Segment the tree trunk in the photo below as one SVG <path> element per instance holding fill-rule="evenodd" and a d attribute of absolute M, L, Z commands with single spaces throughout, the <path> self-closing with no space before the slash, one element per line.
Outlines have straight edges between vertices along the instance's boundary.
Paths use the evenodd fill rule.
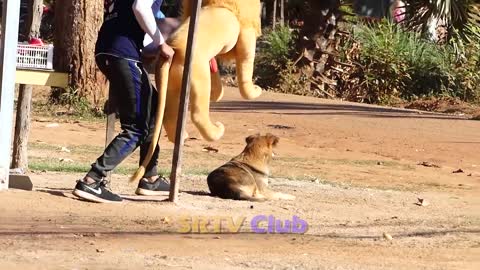
<path fill-rule="evenodd" d="M 264 16 L 262 23 L 262 26 L 271 26 L 272 24 L 273 6 L 273 0 L 267 0 L 263 1 L 265 13 Z"/>
<path fill-rule="evenodd" d="M 58 71 L 70 73 L 69 85 L 74 89 L 78 90 L 80 95 L 85 96 L 97 106 L 100 106 L 100 102 L 105 98 L 106 90 L 106 80 L 96 66 L 94 53 L 96 40 L 99 29 L 103 20 L 103 1 L 75 0 L 56 0 L 55 9 L 54 50 L 54 68 Z"/>
<path fill-rule="evenodd" d="M 17 104 L 16 117 L 14 136 L 13 145 L 13 151 L 11 164 L 11 168 L 18 168 L 24 170 L 28 169 L 28 158 L 27 147 L 29 135 L 30 127 L 31 108 L 32 94 L 32 85 L 27 85 L 21 84 L 19 88 L 19 92 Z"/>
<path fill-rule="evenodd" d="M 42 18 L 43 10 L 43 0 L 29 0 L 28 3 L 28 15 L 29 15 L 26 21 L 25 28 L 25 35 L 27 38 L 28 41 L 32 38 L 36 38 L 40 36 L 40 27 Z"/>
<path fill-rule="evenodd" d="M 285 24 L 284 12 L 284 8 L 285 0 L 280 0 L 280 25 L 283 27 Z"/>
<path fill-rule="evenodd" d="M 277 0 L 273 0 L 273 4 L 272 19 L 272 29 L 275 29 L 276 24 L 276 20 L 277 6 Z"/>
<path fill-rule="evenodd" d="M 299 53 L 301 52 L 303 61 L 299 61 L 300 66 L 304 67 L 304 71 L 311 82 L 311 89 L 317 89 L 328 96 L 332 95 L 325 90 L 330 85 L 335 84 L 325 76 L 329 66 L 334 60 L 337 53 L 335 49 L 335 40 L 337 31 L 337 22 L 341 19 L 340 0 L 328 0 L 322 1 L 310 0 L 306 1 L 307 7 L 307 12 L 304 19 L 304 25 L 300 32 L 299 39 L 297 44 Z"/>

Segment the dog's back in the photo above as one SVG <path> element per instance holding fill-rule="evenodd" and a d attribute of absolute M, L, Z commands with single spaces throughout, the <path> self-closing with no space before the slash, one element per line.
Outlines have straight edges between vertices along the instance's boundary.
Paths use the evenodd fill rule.
<path fill-rule="evenodd" d="M 255 181 L 249 173 L 245 171 L 238 167 L 238 164 L 231 161 L 225 164 L 211 172 L 207 177 L 207 181 L 210 191 L 213 196 L 217 196 L 224 199 L 233 199 L 235 200 L 250 199 L 255 189 Z"/>
<path fill-rule="evenodd" d="M 246 138 L 247 145 L 242 152 L 227 163 L 216 169 L 209 174 L 207 178 L 207 182 L 212 195 L 227 199 L 258 201 L 263 201 L 269 199 L 287 199 L 291 198 L 280 193 L 269 190 L 267 181 L 269 172 L 269 163 L 273 156 L 273 148 L 277 145 L 279 138 L 271 134 L 267 134 L 263 136 L 257 134 Z"/>

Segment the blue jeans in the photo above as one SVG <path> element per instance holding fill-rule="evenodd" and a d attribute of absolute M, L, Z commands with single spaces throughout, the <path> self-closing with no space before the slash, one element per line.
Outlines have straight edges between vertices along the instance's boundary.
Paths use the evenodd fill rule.
<path fill-rule="evenodd" d="M 118 134 L 106 148 L 101 156 L 92 165 L 91 169 L 87 175 L 97 181 L 101 181 L 107 174 L 117 166 L 140 145 L 140 158 L 139 165 L 143 160 L 151 143 L 157 105 L 157 92 L 150 82 L 146 71 L 141 63 L 136 62 L 113 56 L 100 54 L 96 58 L 96 62 L 99 68 L 109 81 L 110 85 L 109 91 L 116 97 L 122 132 Z M 157 169 L 159 150 L 158 144 L 151 161 L 146 168 L 145 177 L 157 176 Z"/>

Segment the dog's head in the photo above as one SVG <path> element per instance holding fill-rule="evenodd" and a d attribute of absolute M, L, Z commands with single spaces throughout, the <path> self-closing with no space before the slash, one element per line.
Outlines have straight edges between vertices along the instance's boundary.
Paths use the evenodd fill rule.
<path fill-rule="evenodd" d="M 249 136 L 245 139 L 247 144 L 244 150 L 244 155 L 248 155 L 249 159 L 253 159 L 257 161 L 262 161 L 267 163 L 275 156 L 274 149 L 277 145 L 279 141 L 279 138 L 273 134 L 267 133 L 266 135 L 262 135 L 258 134 Z"/>

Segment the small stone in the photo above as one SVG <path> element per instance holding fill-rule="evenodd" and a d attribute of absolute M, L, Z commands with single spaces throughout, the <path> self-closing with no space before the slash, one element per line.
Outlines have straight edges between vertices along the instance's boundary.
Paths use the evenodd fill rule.
<path fill-rule="evenodd" d="M 105 250 L 98 248 L 96 250 L 97 253 L 104 253 L 105 251 Z"/>
<path fill-rule="evenodd" d="M 464 172 L 461 168 L 459 169 L 452 172 L 453 173 L 464 173 Z"/>
<path fill-rule="evenodd" d="M 52 124 L 48 124 L 44 127 L 51 128 L 57 127 L 60 125 L 57 123 L 50 123 Z"/>

